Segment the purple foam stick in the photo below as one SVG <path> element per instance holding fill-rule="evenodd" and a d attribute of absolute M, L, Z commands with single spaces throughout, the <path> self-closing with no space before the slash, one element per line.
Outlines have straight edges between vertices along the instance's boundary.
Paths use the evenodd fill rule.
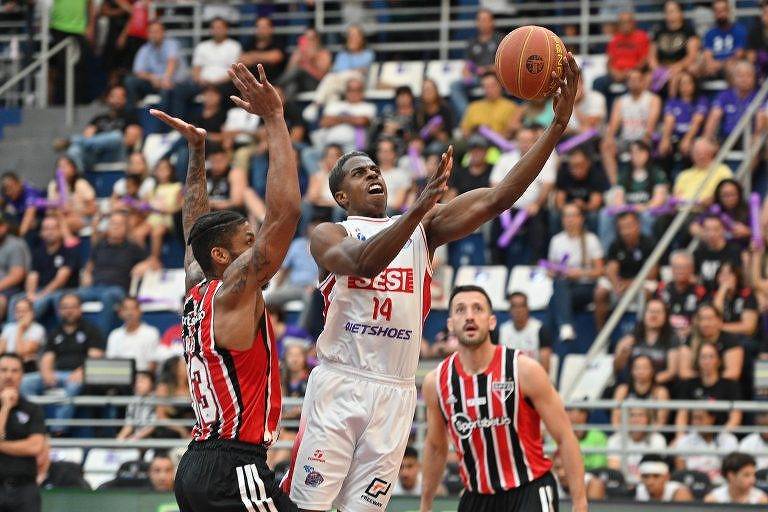
<path fill-rule="evenodd" d="M 27 206 L 30 207 L 46 209 L 51 208 L 57 208 L 61 206 L 61 201 L 51 201 L 45 198 L 33 198 L 27 201 Z"/>
<path fill-rule="evenodd" d="M 426 174 L 426 170 L 420 157 L 419 151 L 415 144 L 411 143 L 408 148 L 408 153 L 409 161 L 411 165 L 412 171 L 418 178 L 423 178 Z"/>
<path fill-rule="evenodd" d="M 538 266 L 551 271 L 558 274 L 565 274 L 568 269 L 567 262 L 569 258 L 570 254 L 565 254 L 560 262 L 554 262 L 547 260 L 542 259 L 538 261 Z"/>
<path fill-rule="evenodd" d="M 591 129 L 579 134 L 574 136 L 568 139 L 557 146 L 556 150 L 558 154 L 564 154 L 594 137 L 599 135 L 599 131 L 595 129 Z"/>
<path fill-rule="evenodd" d="M 477 68 L 476 64 L 472 61 L 466 60 L 465 64 L 471 75 L 462 78 L 465 85 L 469 85 L 473 83 L 473 82 L 477 73 Z"/>
<path fill-rule="evenodd" d="M 510 219 L 511 215 L 508 210 L 504 212 L 508 215 L 504 219 L 504 214 L 502 214 L 502 224 L 504 231 L 499 238 L 497 242 L 497 245 L 502 248 L 507 247 L 526 221 L 528 217 L 528 210 L 522 209 L 515 214 L 514 218 Z"/>
<path fill-rule="evenodd" d="M 654 92 L 658 92 L 665 86 L 668 81 L 670 77 L 670 72 L 668 68 L 659 66 L 655 69 L 652 75 L 651 84 L 650 89 Z"/>
<path fill-rule="evenodd" d="M 59 199 L 62 204 L 66 203 L 69 198 L 69 188 L 66 181 L 63 170 L 61 168 L 57 168 L 56 172 L 56 176 L 59 193 Z"/>
<path fill-rule="evenodd" d="M 366 145 L 366 130 L 359 126 L 354 128 L 355 147 L 359 150 L 364 150 Z"/>
<path fill-rule="evenodd" d="M 606 209 L 607 213 L 611 215 L 618 215 L 627 212 L 638 212 L 636 205 L 627 204 L 622 205 L 617 205 L 611 206 Z"/>
<path fill-rule="evenodd" d="M 481 125 L 478 129 L 478 133 L 479 133 L 502 150 L 506 152 L 514 150 L 516 147 L 516 145 L 505 138 L 500 134 L 489 127 L 485 125 Z"/>
<path fill-rule="evenodd" d="M 734 223 L 733 219 L 730 215 L 723 211 L 719 204 L 715 204 L 710 207 L 709 211 L 713 214 L 718 216 L 723 223 L 726 230 L 731 231 L 733 230 Z"/>
<path fill-rule="evenodd" d="M 431 118 L 428 121 L 422 128 L 420 131 L 420 137 L 425 140 L 430 136 L 433 130 L 441 125 L 443 121 L 442 115 L 436 115 Z"/>
<path fill-rule="evenodd" d="M 650 208 L 648 211 L 653 215 L 657 216 L 669 214 L 674 213 L 678 206 L 686 202 L 675 197 L 670 197 L 667 202 L 659 206 Z"/>
<path fill-rule="evenodd" d="M 124 196 L 119 199 L 123 202 L 130 207 L 143 212 L 150 212 L 155 211 L 148 202 L 139 200 L 130 196 Z"/>
<path fill-rule="evenodd" d="M 750 196 L 749 202 L 750 216 L 751 237 L 753 242 L 760 247 L 763 247 L 764 243 L 763 235 L 760 223 L 760 210 L 761 202 L 759 194 L 754 191 Z"/>

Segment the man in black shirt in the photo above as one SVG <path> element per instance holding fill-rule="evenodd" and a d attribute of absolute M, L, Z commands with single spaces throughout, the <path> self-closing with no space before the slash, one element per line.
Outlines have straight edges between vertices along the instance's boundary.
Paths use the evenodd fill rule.
<path fill-rule="evenodd" d="M 82 287 L 76 292 L 82 301 L 98 301 L 102 303 L 102 309 L 98 317 L 97 325 L 103 333 L 111 332 L 116 319 L 115 306 L 122 301 L 129 289 L 132 277 L 141 275 L 147 269 L 146 255 L 144 250 L 133 242 L 128 240 L 128 218 L 123 212 L 111 213 L 105 238 L 99 241 L 92 247 L 90 259 L 86 265 L 82 277 Z"/>
<path fill-rule="evenodd" d="M 669 311 L 670 323 L 680 340 L 684 340 L 688 338 L 691 332 L 692 320 L 701 302 L 707 294 L 706 290 L 703 286 L 696 283 L 694 272 L 694 261 L 689 253 L 681 250 L 673 252 L 670 257 L 670 263 L 672 270 L 672 282 L 660 282 L 656 292 L 656 297 L 662 300 L 666 305 Z"/>
<path fill-rule="evenodd" d="M 760 18 L 755 18 L 747 36 L 747 58 L 759 66 L 759 75 L 764 76 L 767 69 L 768 55 L 768 3 L 763 2 Z"/>
<path fill-rule="evenodd" d="M 642 234 L 639 216 L 633 212 L 626 212 L 617 216 L 616 223 L 618 237 L 610 246 L 607 254 L 606 277 L 599 280 L 595 290 L 595 319 L 598 330 L 604 326 L 610 309 L 612 299 L 617 300 L 622 296 L 654 249 L 655 244 L 650 238 Z M 657 266 L 648 274 L 648 279 L 656 279 Z"/>
<path fill-rule="evenodd" d="M 94 326 L 82 318 L 81 302 L 77 295 L 70 293 L 62 296 L 59 303 L 59 315 L 61 323 L 58 327 L 48 333 L 48 338 L 39 363 L 40 371 L 26 375 L 21 386 L 23 394 L 31 396 L 41 394 L 48 389 L 62 388 L 68 397 L 78 396 L 83 386 L 83 368 L 86 358 L 100 358 L 104 356 L 105 342 L 101 332 Z M 71 419 L 74 413 L 74 406 L 67 404 L 58 407 L 55 414 L 56 419 Z M 51 428 L 52 432 L 61 435 L 67 428 L 58 425 Z"/>
<path fill-rule="evenodd" d="M 45 429 L 43 412 L 40 407 L 26 400 L 19 392 L 23 374 L 23 363 L 19 355 L 7 353 L 0 355 L 0 511 L 37 512 L 41 510 L 41 500 L 36 481 L 37 473 L 36 457 L 45 449 Z"/>
<path fill-rule="evenodd" d="M 741 250 L 736 243 L 728 241 L 725 236 L 725 230 L 722 220 L 716 215 L 707 215 L 702 223 L 701 245 L 694 251 L 695 269 L 701 282 L 710 293 L 717 288 L 716 275 L 722 263 L 729 262 L 736 268 L 740 268 L 742 264 Z"/>
<path fill-rule="evenodd" d="M 22 298 L 26 298 L 33 302 L 35 317 L 39 319 L 55 308 L 63 289 L 76 288 L 79 284 L 80 259 L 76 249 L 64 247 L 59 218 L 55 216 L 48 216 L 42 222 L 40 232 L 41 243 L 32 253 L 32 268 L 26 277 L 25 292 L 16 295 L 11 299 L 10 311 L 14 311 L 15 303 Z"/>
<path fill-rule="evenodd" d="M 598 224 L 598 214 L 603 202 L 603 192 L 609 188 L 603 169 L 594 163 L 591 155 L 583 148 L 577 148 L 569 153 L 567 162 L 559 168 L 555 184 L 555 209 L 551 211 L 551 232 L 556 233 L 562 230 L 561 218 L 563 209 L 567 203 L 577 204 L 585 217 L 589 231 L 597 232 Z"/>
<path fill-rule="evenodd" d="M 459 166 L 449 178 L 449 189 L 446 195 L 451 198 L 469 191 L 490 186 L 490 180 L 491 166 L 487 163 L 486 159 L 488 144 L 485 138 L 477 134 L 472 134 L 467 141 L 469 161 L 467 166 Z"/>
<path fill-rule="evenodd" d="M 274 31 L 274 26 L 270 18 L 266 16 L 261 16 L 256 19 L 255 26 L 256 32 L 254 37 L 243 46 L 247 50 L 241 56 L 240 60 L 257 76 L 256 64 L 262 63 L 267 79 L 271 82 L 276 81 L 283 71 L 285 67 L 284 41 L 275 36 Z"/>
<path fill-rule="evenodd" d="M 129 150 L 141 142 L 143 135 L 143 131 L 135 115 L 130 111 L 126 109 L 126 90 L 121 86 L 115 86 L 109 92 L 106 100 L 109 110 L 92 118 L 81 135 L 76 135 L 66 139 L 57 139 L 54 143 L 54 148 L 58 150 L 66 150 L 68 155 L 77 165 L 80 170 L 89 170 L 96 163 L 100 161 L 120 161 L 126 158 Z"/>

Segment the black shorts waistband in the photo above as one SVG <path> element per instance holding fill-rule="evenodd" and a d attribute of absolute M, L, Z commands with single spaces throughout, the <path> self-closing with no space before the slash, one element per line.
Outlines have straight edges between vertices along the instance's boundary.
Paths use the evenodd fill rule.
<path fill-rule="evenodd" d="M 267 448 L 263 445 L 258 445 L 235 440 L 225 439 L 212 439 L 214 440 L 191 441 L 188 447 L 188 451 L 225 450 L 234 451 L 251 455 L 255 455 L 266 458 Z"/>
<path fill-rule="evenodd" d="M 8 477 L 0 477 L 0 485 L 12 487 L 19 487 L 31 484 L 36 484 L 36 478 L 29 476 L 10 476 Z"/>
<path fill-rule="evenodd" d="M 550 470 L 539 477 L 523 484 L 517 487 L 499 491 L 494 494 L 488 494 L 475 491 L 467 491 L 463 494 L 477 496 L 498 496 L 506 494 L 513 494 L 523 492 L 528 488 L 543 485 L 556 483 L 554 476 Z"/>

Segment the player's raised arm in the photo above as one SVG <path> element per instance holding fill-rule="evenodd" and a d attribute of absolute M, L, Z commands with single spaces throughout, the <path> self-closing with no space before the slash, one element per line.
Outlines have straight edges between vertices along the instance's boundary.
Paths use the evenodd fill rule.
<path fill-rule="evenodd" d="M 207 190 L 205 163 L 205 145 L 206 131 L 178 118 L 170 116 L 164 112 L 156 109 L 151 109 L 149 113 L 177 131 L 188 141 L 190 155 L 184 191 L 182 207 L 182 222 L 185 245 L 188 241 L 190 231 L 198 217 L 210 211 Z M 186 276 L 185 282 L 187 290 L 196 283 L 203 279 L 203 273 L 194 258 L 191 247 L 187 243 L 185 254 L 184 265 Z"/>
<path fill-rule="evenodd" d="M 317 227 L 311 235 L 310 246 L 311 252 L 320 266 L 326 271 L 340 275 L 352 275 L 362 277 L 375 277 L 389 264 L 402 249 L 426 214 L 431 211 L 447 190 L 447 184 L 453 164 L 453 150 L 452 145 L 442 156 L 441 164 L 435 174 L 430 177 L 424 189 L 410 209 L 389 227 L 381 231 L 369 239 L 362 241 L 348 236 L 344 228 L 336 224 L 324 223 Z M 373 172 L 367 167 L 350 169 L 350 172 Z M 366 158 L 374 168 L 373 162 Z"/>
<path fill-rule="evenodd" d="M 580 71 L 573 56 L 568 52 L 565 67 L 565 79 L 561 80 L 553 74 L 553 79 L 559 80 L 559 91 L 554 97 L 555 118 L 544 134 L 508 173 L 496 187 L 476 189 L 460 195 L 445 205 L 439 205 L 426 217 L 424 222 L 431 251 L 440 245 L 465 237 L 486 222 L 494 218 L 513 205 L 540 172 L 565 130 L 572 114 L 580 76 Z"/>
<path fill-rule="evenodd" d="M 586 512 L 588 508 L 584 480 L 584 467 L 578 443 L 560 397 L 550 382 L 548 376 L 539 363 L 523 355 L 519 355 L 518 363 L 519 379 L 521 393 L 530 400 L 544 423 L 547 430 L 555 441 L 562 456 L 568 482 L 569 492 L 572 498 L 574 512 Z"/>
<path fill-rule="evenodd" d="M 275 88 L 267 81 L 262 65 L 258 65 L 259 80 L 242 64 L 232 65 L 229 73 L 235 85 L 242 95 L 242 99 L 235 96 L 230 97 L 236 104 L 245 110 L 261 118 L 266 128 L 269 159 L 265 197 L 266 215 L 263 223 L 255 237 L 253 247 L 241 255 L 224 273 L 224 295 L 236 300 L 237 295 L 258 290 L 271 279 L 281 266 L 297 228 L 301 213 L 297 163 L 286 123 L 283 116 L 283 104 Z"/>
<path fill-rule="evenodd" d="M 426 375 L 422 385 L 423 395 L 427 410 L 427 432 L 423 450 L 422 463 L 423 470 L 422 475 L 422 492 L 420 512 L 430 512 L 434 499 L 442 480 L 445 469 L 448 451 L 447 429 L 439 406 L 436 388 L 436 374 L 434 370 Z"/>

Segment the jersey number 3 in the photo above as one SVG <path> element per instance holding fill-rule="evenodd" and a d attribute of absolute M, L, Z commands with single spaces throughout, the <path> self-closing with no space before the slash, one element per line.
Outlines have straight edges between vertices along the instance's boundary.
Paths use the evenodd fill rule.
<path fill-rule="evenodd" d="M 373 320 L 377 320 L 380 316 L 384 318 L 388 321 L 392 320 L 391 319 L 392 311 L 392 302 L 391 298 L 386 298 L 381 302 L 378 297 L 374 297 Z"/>

